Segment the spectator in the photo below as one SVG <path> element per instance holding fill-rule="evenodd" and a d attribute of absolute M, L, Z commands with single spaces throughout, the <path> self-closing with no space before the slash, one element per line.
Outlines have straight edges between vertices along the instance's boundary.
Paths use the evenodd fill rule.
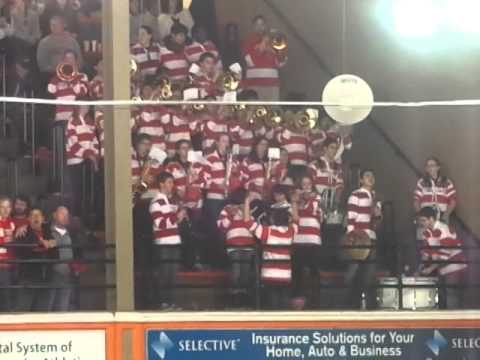
<path fill-rule="evenodd" d="M 83 45 L 83 50 L 86 52 L 100 52 L 98 45 L 102 40 L 102 15 L 101 0 L 83 0 L 78 13 L 78 25 L 79 23 L 78 39 L 79 43 Z"/>
<path fill-rule="evenodd" d="M 14 200 L 13 205 L 12 215 L 12 219 L 15 225 L 16 230 L 17 229 L 26 225 L 30 222 L 28 218 L 30 210 L 30 200 L 26 196 L 22 195 L 17 195 Z"/>
<path fill-rule="evenodd" d="M 14 222 L 11 218 L 12 204 L 9 198 L 0 196 L 0 286 L 4 287 L 12 285 L 12 271 L 13 267 L 12 264 L 4 262 L 13 259 L 13 253 L 7 246 L 13 241 L 13 237 L 15 230 L 15 226 Z M 0 311 L 9 311 L 11 308 L 11 290 L 8 288 L 2 288 L 0 291 Z"/>
<path fill-rule="evenodd" d="M 50 290 L 49 307 L 49 311 L 68 311 L 70 308 L 70 304 L 73 292 L 71 288 L 74 274 L 71 269 L 71 262 L 74 258 L 73 248 L 72 247 L 73 243 L 68 228 L 70 224 L 70 214 L 68 209 L 64 206 L 58 206 L 53 214 L 53 219 L 51 229 L 53 237 L 55 241 L 52 245 L 58 249 L 58 260 L 64 262 L 54 264 L 51 282 L 52 286 L 61 287 L 61 288 Z"/>
<path fill-rule="evenodd" d="M 161 52 L 160 65 L 166 68 L 169 79 L 173 82 L 182 82 L 186 80 L 188 76 L 189 64 L 185 54 L 185 48 L 188 30 L 187 27 L 179 22 L 176 22 L 171 28 L 171 32 L 169 36 L 165 38 L 164 47 L 161 48 Z"/>
<path fill-rule="evenodd" d="M 159 33 L 160 39 L 164 39 L 166 37 L 171 33 L 171 29 L 176 22 L 179 22 L 185 25 L 188 35 L 194 25 L 194 21 L 190 12 L 189 7 L 189 3 L 192 1 L 178 0 L 161 0 L 161 12 L 158 18 Z"/>
<path fill-rule="evenodd" d="M 41 72 L 51 74 L 55 72 L 57 66 L 63 59 L 66 51 L 69 50 L 73 52 L 77 59 L 77 63 L 81 65 L 82 63 L 82 59 L 81 50 L 79 45 L 75 38 L 65 31 L 65 26 L 64 19 L 59 16 L 55 16 L 50 19 L 50 25 L 51 33 L 40 41 L 37 51 L 37 60 L 39 68 Z"/>
<path fill-rule="evenodd" d="M 138 36 L 139 41 L 131 49 L 131 53 L 133 58 L 137 64 L 139 75 L 143 77 L 155 75 L 160 64 L 161 49 L 159 44 L 154 41 L 152 28 L 143 24 L 139 29 Z"/>
<path fill-rule="evenodd" d="M 33 286 L 46 286 L 51 285 L 52 268 L 52 264 L 46 263 L 26 263 L 19 264 L 19 283 L 23 288 L 19 289 L 18 293 L 16 310 L 21 312 L 34 311 L 41 311 L 45 312 L 50 310 L 50 289 L 40 289 L 30 288 Z M 16 243 L 20 245 L 17 249 L 16 253 L 19 260 L 30 261 L 52 260 L 57 257 L 57 253 L 55 249 L 56 242 L 53 238 L 50 228 L 45 222 L 45 218 L 41 209 L 37 208 L 32 208 L 29 212 L 25 231 L 16 239 Z"/>
<path fill-rule="evenodd" d="M 78 10 L 79 6 L 77 1 L 67 0 L 49 0 L 45 7 L 44 11 L 40 17 L 40 28 L 41 26 L 42 37 L 46 37 L 48 35 L 52 32 L 51 23 L 51 19 L 58 16 L 63 18 L 64 20 L 66 30 L 72 35 L 70 36 L 76 37 L 78 33 Z"/>
<path fill-rule="evenodd" d="M 230 66 L 232 64 L 237 63 L 241 61 L 241 49 L 238 25 L 233 23 L 228 23 L 225 28 L 225 31 L 222 55 L 223 53 L 223 62 L 226 66 Z"/>
<path fill-rule="evenodd" d="M 40 34 L 39 17 L 37 12 L 30 2 L 30 0 L 15 0 L 10 2 L 2 8 L 1 15 L 1 19 L 7 23 L 12 42 L 11 43 L 15 56 L 31 56 L 32 54 L 33 47 L 40 38 Z"/>

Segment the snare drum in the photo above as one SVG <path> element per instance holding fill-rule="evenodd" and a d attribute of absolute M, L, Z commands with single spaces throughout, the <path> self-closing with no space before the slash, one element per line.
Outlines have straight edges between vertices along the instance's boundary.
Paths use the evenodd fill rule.
<path fill-rule="evenodd" d="M 438 308 L 438 278 L 434 277 L 402 277 L 403 287 L 403 309 L 420 310 L 430 310 Z"/>
<path fill-rule="evenodd" d="M 377 304 L 380 309 L 389 310 L 398 310 L 399 308 L 398 284 L 399 284 L 398 278 L 394 277 L 383 277 L 378 279 L 377 296 Z"/>
<path fill-rule="evenodd" d="M 438 308 L 438 279 L 431 277 L 402 277 L 402 309 L 409 310 L 431 310 Z M 377 301 L 380 309 L 391 310 L 396 310 L 400 309 L 399 292 L 398 288 L 399 282 L 398 278 L 392 277 L 379 278 L 377 292 Z"/>

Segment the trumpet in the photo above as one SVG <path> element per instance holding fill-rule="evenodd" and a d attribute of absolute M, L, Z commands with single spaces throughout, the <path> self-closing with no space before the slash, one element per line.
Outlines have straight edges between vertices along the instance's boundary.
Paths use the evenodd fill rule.
<path fill-rule="evenodd" d="M 73 81 L 76 77 L 78 73 L 76 68 L 74 65 L 67 63 L 61 63 L 57 65 L 56 70 L 56 74 L 59 79 L 63 81 L 69 82 Z"/>
<path fill-rule="evenodd" d="M 155 90 L 152 95 L 151 100 L 167 100 L 173 97 L 172 85 L 171 84 L 170 80 L 167 78 L 162 78 L 159 83 L 158 87 Z"/>
<path fill-rule="evenodd" d="M 273 50 L 278 51 L 283 51 L 287 49 L 288 45 L 286 37 L 283 33 L 276 31 L 271 34 L 271 42 Z"/>
<path fill-rule="evenodd" d="M 223 91 L 228 92 L 232 92 L 237 90 L 239 86 L 240 82 L 237 77 L 235 73 L 229 70 L 227 70 L 222 75 L 221 74 L 217 80 L 217 84 Z"/>

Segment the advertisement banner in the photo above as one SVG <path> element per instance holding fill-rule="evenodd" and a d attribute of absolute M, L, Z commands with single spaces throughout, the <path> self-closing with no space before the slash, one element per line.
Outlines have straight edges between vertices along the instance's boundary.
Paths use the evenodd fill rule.
<path fill-rule="evenodd" d="M 447 360 L 480 359 L 480 329 L 447 329 L 443 328 L 421 329 L 412 328 L 399 330 L 391 329 L 332 330 L 327 329 L 311 330 L 259 330 L 255 329 L 229 330 L 178 330 L 158 329 L 148 330 L 146 334 L 147 360 L 153 360 L 240 360 L 327 359 L 378 359 L 425 360 L 442 359 Z"/>
<path fill-rule="evenodd" d="M 38 330 L 33 331 L 25 330 L 20 331 L 0 331 L 0 360 L 106 360 L 106 334 L 105 330 Z"/>

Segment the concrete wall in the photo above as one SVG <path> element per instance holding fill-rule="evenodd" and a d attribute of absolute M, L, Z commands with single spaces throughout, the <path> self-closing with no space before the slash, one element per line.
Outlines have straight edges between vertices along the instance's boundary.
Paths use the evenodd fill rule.
<path fill-rule="evenodd" d="M 273 2 L 284 14 L 321 57 L 333 73 L 350 72 L 362 77 L 371 85 L 377 101 L 406 101 L 478 98 L 480 93 L 478 76 L 480 69 L 478 41 L 459 41 L 438 37 L 430 41 L 450 41 L 450 46 L 444 45 L 442 49 L 428 51 L 429 41 L 418 41 L 414 43 L 397 37 L 382 24 L 378 16 L 383 0 L 346 1 L 347 39 L 345 56 L 342 56 L 342 1 L 324 0 L 274 0 Z M 443 107 L 439 108 L 395 109 L 376 109 L 372 115 L 389 136 L 418 167 L 422 168 L 425 157 L 434 154 L 442 160 L 446 174 L 452 177 L 458 188 L 459 204 L 459 214 L 476 233 L 480 235 L 480 221 L 477 215 L 480 209 L 480 192 L 477 184 L 480 174 L 476 156 L 480 131 L 480 108 Z M 414 174 L 375 131 L 366 122 L 356 127 L 354 149 L 351 160 L 373 168 L 378 171 L 379 189 L 389 199 L 394 201 L 397 218 L 397 229 L 401 238 L 408 236 L 411 230 L 412 210 L 412 193 L 416 179 Z M 318 100 L 329 76 L 322 72 L 315 61 L 295 39 L 290 40 L 290 62 L 283 72 L 283 90 L 300 89 L 306 92 L 310 100 Z M 259 12 L 265 14 L 274 28 L 287 29 L 272 13 L 269 7 L 261 0 L 236 1 L 232 0 L 216 0 L 219 24 L 234 21 L 240 24 L 242 34 L 246 34 L 252 17 Z"/>

